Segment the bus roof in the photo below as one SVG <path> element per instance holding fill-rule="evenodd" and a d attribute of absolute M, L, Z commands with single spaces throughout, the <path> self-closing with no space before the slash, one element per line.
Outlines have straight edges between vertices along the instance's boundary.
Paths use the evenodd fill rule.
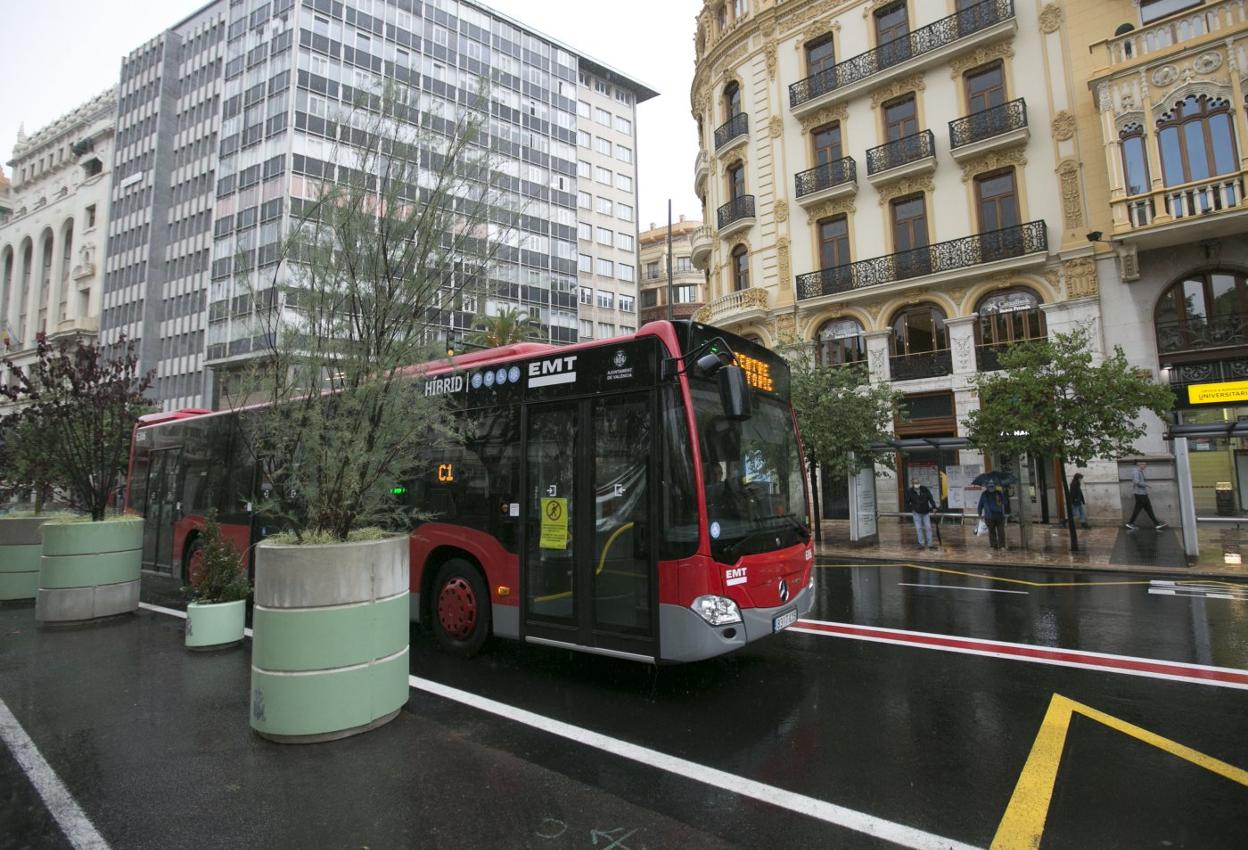
<path fill-rule="evenodd" d="M 196 408 L 184 408 L 179 410 L 158 412 L 140 416 L 138 420 L 140 427 L 159 424 L 202 415 L 212 413 L 210 409 Z"/>

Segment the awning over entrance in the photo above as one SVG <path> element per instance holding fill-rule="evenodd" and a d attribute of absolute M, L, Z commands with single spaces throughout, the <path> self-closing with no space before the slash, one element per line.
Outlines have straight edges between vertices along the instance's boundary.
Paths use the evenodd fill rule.
<path fill-rule="evenodd" d="M 1185 438 L 1230 437 L 1243 437 L 1248 438 L 1248 421 L 1221 421 L 1208 423 L 1190 423 L 1170 425 L 1165 439 Z"/>

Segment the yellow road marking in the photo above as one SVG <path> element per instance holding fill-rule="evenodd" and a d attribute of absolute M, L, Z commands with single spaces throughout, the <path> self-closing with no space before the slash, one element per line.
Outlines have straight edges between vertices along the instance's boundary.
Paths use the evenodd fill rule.
<path fill-rule="evenodd" d="M 1063 750 L 1073 715 L 1077 713 L 1101 723 L 1121 733 L 1167 752 L 1248 788 L 1248 772 L 1128 722 L 1058 694 L 1054 694 L 1005 812 L 991 844 L 991 850 L 1038 850 L 1042 838 Z"/>
<path fill-rule="evenodd" d="M 890 564 L 816 564 L 821 568 L 878 567 L 907 567 L 917 570 L 969 577 L 998 582 L 1042 588 L 1137 585 L 1148 585 L 1150 580 L 1124 580 L 1077 582 L 1040 582 L 937 567 L 912 563 Z"/>

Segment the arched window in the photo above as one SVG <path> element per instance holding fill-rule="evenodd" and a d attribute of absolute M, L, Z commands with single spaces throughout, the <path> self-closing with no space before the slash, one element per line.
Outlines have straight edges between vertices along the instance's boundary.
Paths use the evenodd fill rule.
<path fill-rule="evenodd" d="M 4 346 L 7 330 L 8 312 L 13 280 L 14 252 L 10 246 L 6 246 L 0 253 L 0 346 Z"/>
<path fill-rule="evenodd" d="M 750 288 L 748 251 L 745 245 L 739 243 L 733 250 L 731 254 L 734 289 L 739 292 Z"/>
<path fill-rule="evenodd" d="M 735 80 L 728 83 L 725 87 L 723 93 L 723 101 L 725 113 L 725 121 L 729 121 L 736 115 L 742 111 L 740 88 Z"/>
<path fill-rule="evenodd" d="M 992 371 L 1000 368 L 997 356 L 1003 348 L 1016 343 L 1046 339 L 1046 326 L 1044 314 L 1040 309 L 1040 299 L 1029 289 L 1017 287 L 991 292 L 982 299 L 976 309 L 979 317 L 976 329 L 979 367 L 981 371 Z"/>
<path fill-rule="evenodd" d="M 1126 192 L 1129 196 L 1149 192 L 1150 185 L 1147 156 L 1143 128 L 1139 123 L 1132 123 L 1123 127 L 1119 134 L 1124 173 Z"/>
<path fill-rule="evenodd" d="M 1216 175 L 1238 171 L 1235 141 L 1228 100 L 1201 95 L 1187 97 L 1159 119 L 1157 125 L 1164 181 L 1169 186 L 1204 180 Z"/>
<path fill-rule="evenodd" d="M 1155 324 L 1159 354 L 1165 355 L 1183 351 L 1248 345 L 1248 275 L 1242 272 L 1220 270 L 1191 274 L 1173 284 L 1164 292 L 1155 309 Z"/>
<path fill-rule="evenodd" d="M 947 351 L 949 347 L 944 312 L 938 307 L 929 303 L 908 308 L 902 311 L 895 317 L 892 325 L 894 352 L 894 356 L 903 356 L 940 351 Z"/>
<path fill-rule="evenodd" d="M 827 321 L 821 325 L 816 333 L 816 362 L 821 366 L 837 366 L 854 363 L 862 363 L 866 361 L 866 344 L 863 326 L 855 318 L 845 317 Z"/>

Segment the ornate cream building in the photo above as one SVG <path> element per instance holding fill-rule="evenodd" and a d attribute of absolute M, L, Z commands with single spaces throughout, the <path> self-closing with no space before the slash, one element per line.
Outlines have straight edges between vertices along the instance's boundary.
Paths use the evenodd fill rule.
<path fill-rule="evenodd" d="M 672 225 L 672 263 L 671 316 L 676 319 L 689 318 L 702 307 L 705 300 L 705 274 L 692 264 L 692 243 L 694 236 L 706 228 L 701 221 L 688 219 L 682 214 Z M 666 225 L 657 226 L 652 222 L 650 228 L 639 235 L 641 271 L 639 320 L 641 324 L 651 321 L 667 319 L 668 313 L 668 229 Z"/>
<path fill-rule="evenodd" d="M 0 214 L 0 342 L 6 354 L 20 364 L 32 354 L 38 334 L 45 333 L 51 338 L 97 334 L 101 292 L 101 271 L 109 204 L 108 193 L 116 108 L 116 89 L 110 89 L 29 136 L 20 132 L 9 164 L 11 184 L 7 198 L 0 203 L 11 211 L 6 219 Z"/>
<path fill-rule="evenodd" d="M 1248 0 L 1068 0 L 1063 4 L 1068 31 L 1079 35 L 1070 46 L 1071 76 L 1081 82 L 1074 109 L 1077 152 L 1090 202 L 1085 232 L 1098 239 L 1093 257 L 1101 294 L 1105 342 L 1122 346 L 1134 364 L 1171 383 L 1176 393 L 1175 423 L 1225 428 L 1224 436 L 1193 439 L 1190 463 L 1195 512 L 1199 516 L 1248 514 L 1248 432 L 1230 432 L 1248 416 L 1248 392 L 1220 388 L 1215 402 L 1190 399 L 1189 387 L 1248 380 L 1248 205 L 1245 194 L 1248 159 Z M 1154 419 L 1139 452 L 1167 469 L 1171 446 L 1164 440 L 1165 424 Z"/>
<path fill-rule="evenodd" d="M 1088 90 L 1067 64 L 1084 45 L 1071 43 L 1061 4 L 1039 0 L 708 0 L 698 18 L 692 104 L 700 139 L 695 181 L 709 227 L 694 242 L 694 262 L 708 269 L 709 300 L 698 317 L 774 345 L 793 339 L 813 344 L 822 363 L 866 362 L 873 380 L 890 380 L 908 396 L 909 421 L 897 427 L 898 437 L 963 437 L 965 416 L 979 403 L 968 382 L 979 371 L 994 369 L 1002 347 L 1083 324 L 1100 340 L 1097 280 L 1083 173 L 1075 136 L 1076 103 Z M 900 485 L 913 476 L 934 484 L 938 463 L 979 463 L 978 455 L 966 451 L 908 455 L 899 466 Z M 1034 470 L 1057 510 L 1053 471 Z M 891 489 L 881 481 L 881 504 L 888 508 Z"/>

